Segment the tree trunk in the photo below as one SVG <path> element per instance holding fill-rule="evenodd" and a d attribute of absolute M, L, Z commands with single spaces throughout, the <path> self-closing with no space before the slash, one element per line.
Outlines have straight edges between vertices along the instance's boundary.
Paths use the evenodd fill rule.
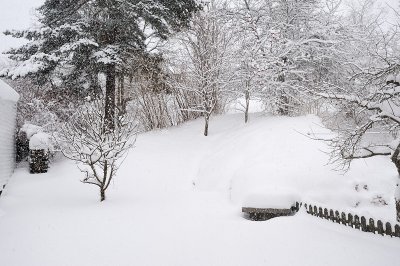
<path fill-rule="evenodd" d="M 245 123 L 247 123 L 249 118 L 249 109 L 250 97 L 250 93 L 247 89 L 245 92 L 245 100 L 246 104 L 245 111 Z"/>
<path fill-rule="evenodd" d="M 205 116 L 205 125 L 204 132 L 204 136 L 208 136 L 209 119 L 209 115 L 207 113 Z"/>
<path fill-rule="evenodd" d="M 100 200 L 101 202 L 105 200 L 105 192 L 101 187 L 100 189 L 100 197 L 101 199 Z"/>
<path fill-rule="evenodd" d="M 289 114 L 289 108 L 288 103 L 289 105 L 289 100 L 287 95 L 283 89 L 281 89 L 279 93 L 278 106 L 278 113 L 279 115 L 288 116 Z M 280 74 L 278 77 L 278 81 L 283 83 L 284 81 L 285 83 L 285 78 L 284 74 Z"/>
<path fill-rule="evenodd" d="M 115 65 L 111 64 L 107 65 L 106 76 L 106 83 L 105 104 L 105 116 L 104 131 L 112 131 L 115 127 L 114 123 L 115 111 L 115 98 L 116 86 L 115 82 L 116 76 L 116 69 Z"/>
<path fill-rule="evenodd" d="M 125 98 L 125 89 L 124 85 L 125 81 L 125 77 L 123 73 L 119 75 L 118 76 L 118 82 L 117 105 L 119 109 L 119 110 L 122 114 L 126 114 L 126 104 L 127 100 Z"/>
<path fill-rule="evenodd" d="M 399 143 L 394 152 L 391 158 L 392 161 L 395 165 L 397 169 L 399 176 L 399 178 L 396 185 L 395 193 L 395 197 L 396 213 L 397 221 L 400 222 L 400 156 L 399 158 L 400 150 L 400 143 Z"/>
<path fill-rule="evenodd" d="M 396 209 L 396 213 L 397 221 L 400 222 L 400 187 L 398 182 L 396 189 L 396 192 L 397 196 L 395 198 Z"/>

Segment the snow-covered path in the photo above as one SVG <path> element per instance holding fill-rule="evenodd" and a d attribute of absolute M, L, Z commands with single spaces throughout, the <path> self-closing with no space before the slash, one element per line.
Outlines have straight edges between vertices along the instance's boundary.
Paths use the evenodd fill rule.
<path fill-rule="evenodd" d="M 395 174 L 385 158 L 378 158 L 357 164 L 345 177 L 331 171 L 326 164 L 326 156 L 318 150 L 323 144 L 312 141 L 297 133 L 294 129 L 305 132 L 318 121 L 314 117 L 292 118 L 253 118 L 250 125 L 243 125 L 238 114 L 214 118 L 211 125 L 210 137 L 206 138 L 201 135 L 202 121 L 194 121 L 176 128 L 143 134 L 139 137 L 135 148 L 129 155 L 108 192 L 108 200 L 99 204 L 96 188 L 79 183 L 80 173 L 69 161 L 56 162 L 47 174 L 30 176 L 25 168 L 18 168 L 0 201 L 0 265 L 214 265 L 382 265 L 395 266 L 399 265 L 400 240 L 365 233 L 300 213 L 292 217 L 277 218 L 264 222 L 254 222 L 243 219 L 240 212 L 241 198 L 250 191 L 284 186 L 303 191 L 303 199 L 331 206 L 351 209 L 352 201 L 362 201 L 357 211 L 363 212 L 367 211 L 391 219 L 393 205 L 384 207 L 374 207 L 366 201 L 373 193 L 382 193 L 390 201 L 390 191 Z M 357 181 L 369 183 L 370 191 L 355 192 L 353 185 Z M 283 160 L 289 151 L 295 160 L 290 164 Z"/>

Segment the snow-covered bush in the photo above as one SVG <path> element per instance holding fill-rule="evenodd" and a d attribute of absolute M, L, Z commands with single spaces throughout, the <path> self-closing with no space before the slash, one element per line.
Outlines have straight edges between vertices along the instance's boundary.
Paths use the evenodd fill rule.
<path fill-rule="evenodd" d="M 44 150 L 48 156 L 52 157 L 57 149 L 54 145 L 55 144 L 52 138 L 50 133 L 46 133 L 43 127 L 35 125 L 29 123 L 25 123 L 18 131 L 16 135 L 16 144 L 17 162 L 24 160 L 29 154 L 29 150 Z"/>
<path fill-rule="evenodd" d="M 30 137 L 29 143 L 29 163 L 30 173 L 46 173 L 49 167 L 49 160 L 50 152 L 52 149 L 51 140 L 51 136 L 48 134 L 43 132 L 39 132 Z"/>
<path fill-rule="evenodd" d="M 85 104 L 76 110 L 75 114 L 61 128 L 56 136 L 58 142 L 64 155 L 77 163 L 79 168 L 85 175 L 81 182 L 94 185 L 100 188 L 100 201 L 105 200 L 105 192 L 109 186 L 118 169 L 129 149 L 134 145 L 137 125 L 133 116 L 129 114 L 117 114 L 114 118 L 114 129 L 109 129 L 106 125 L 105 116 L 104 99 L 97 99 Z"/>

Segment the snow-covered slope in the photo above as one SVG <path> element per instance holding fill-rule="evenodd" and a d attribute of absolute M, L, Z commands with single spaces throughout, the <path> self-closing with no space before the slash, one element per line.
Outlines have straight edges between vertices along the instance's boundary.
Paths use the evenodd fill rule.
<path fill-rule="evenodd" d="M 3 265 L 291 265 L 383 265 L 398 266 L 399 239 L 364 233 L 301 213 L 291 217 L 276 218 L 265 222 L 254 222 L 243 219 L 240 212 L 241 202 L 249 193 L 283 189 L 299 193 L 304 200 L 327 205 L 331 207 L 351 209 L 355 212 L 367 212 L 385 219 L 394 219 L 394 208 L 391 199 L 396 172 L 386 158 L 376 158 L 356 163 L 351 171 L 343 176 L 324 165 L 328 157 L 319 150 L 325 148 L 324 144 L 310 140 L 297 132 L 317 131 L 323 132 L 316 117 L 288 118 L 253 116 L 249 125 L 244 125 L 239 114 L 216 117 L 212 120 L 209 137 L 202 136 L 202 120 L 193 121 L 178 127 L 139 135 L 135 148 L 127 157 L 108 193 L 106 202 L 99 203 L 96 188 L 79 183 L 81 174 L 70 162 L 61 160 L 54 164 L 47 174 L 29 175 L 26 167 L 19 168 L 8 186 L 0 203 L 0 260 Z M 390 205 L 378 207 L 369 203 L 374 194 L 382 194 Z M 355 184 L 361 184 L 362 190 L 355 191 Z M 357 201 L 361 201 L 357 208 L 350 207 Z M 368 184 L 368 190 L 363 189 L 364 184 Z"/>

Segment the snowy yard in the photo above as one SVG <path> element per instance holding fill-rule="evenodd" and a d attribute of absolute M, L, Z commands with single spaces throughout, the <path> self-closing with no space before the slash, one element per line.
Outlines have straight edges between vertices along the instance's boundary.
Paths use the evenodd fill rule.
<path fill-rule="evenodd" d="M 244 219 L 240 211 L 243 200 L 249 193 L 285 189 L 298 192 L 304 201 L 394 222 L 395 218 L 393 191 L 396 173 L 388 158 L 384 157 L 355 162 L 351 170 L 345 175 L 332 171 L 322 150 L 326 149 L 325 144 L 308 139 L 295 131 L 328 133 L 318 126 L 319 120 L 312 116 L 294 118 L 268 117 L 255 114 L 249 124 L 243 125 L 241 114 L 216 117 L 211 121 L 210 136 L 206 138 L 201 134 L 203 120 L 192 121 L 181 126 L 139 135 L 135 147 L 129 154 L 108 191 L 107 201 L 98 202 L 97 188 L 79 183 L 81 174 L 71 162 L 58 158 L 47 174 L 30 175 L 26 166 L 22 165 L 17 169 L 0 200 L 0 265 L 8 265 L 196 265 L 349 265 L 394 266 L 399 265 L 400 240 L 361 232 L 308 215 L 302 211 L 293 217 L 276 218 L 263 222 L 255 222 Z M 371 203 L 372 198 L 380 195 L 388 202 L 387 206 L 378 206 Z M 369 188 L 355 191 L 357 185 Z"/>

